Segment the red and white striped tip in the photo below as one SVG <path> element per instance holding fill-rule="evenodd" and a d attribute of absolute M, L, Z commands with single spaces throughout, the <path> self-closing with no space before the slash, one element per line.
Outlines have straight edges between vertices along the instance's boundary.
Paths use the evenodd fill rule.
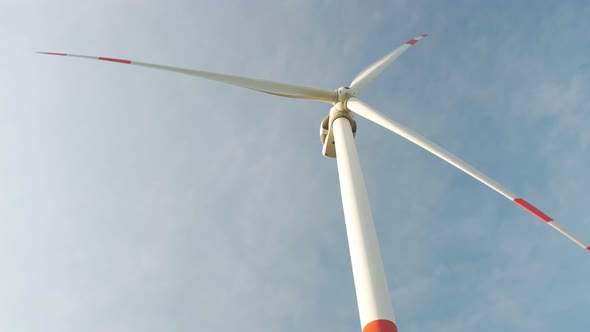
<path fill-rule="evenodd" d="M 512 201 L 531 213 L 584 249 L 590 251 L 590 246 L 579 240 L 557 223 L 550 217 L 522 198 L 515 194 L 507 188 L 497 182 L 476 169 L 451 153 L 410 129 L 388 118 L 356 98 L 352 97 L 347 101 L 346 106 L 349 110 L 373 122 L 386 128 L 412 142 L 456 167 Z"/>
<path fill-rule="evenodd" d="M 365 69 L 357 75 L 351 83 L 349 87 L 354 91 L 357 96 L 365 90 L 378 76 L 384 72 L 386 68 L 390 65 L 403 53 L 409 48 L 420 40 L 426 37 L 428 34 L 424 34 L 408 41 L 404 44 L 391 52 Z"/>
<path fill-rule="evenodd" d="M 78 55 L 62 53 L 48 52 L 36 52 L 41 54 L 82 58 L 127 64 L 169 71 L 212 80 L 266 93 L 284 97 L 302 99 L 315 100 L 334 104 L 338 94 L 334 91 L 307 87 L 265 80 L 256 79 L 244 77 L 183 68 L 153 64 L 129 60 L 106 57 Z"/>

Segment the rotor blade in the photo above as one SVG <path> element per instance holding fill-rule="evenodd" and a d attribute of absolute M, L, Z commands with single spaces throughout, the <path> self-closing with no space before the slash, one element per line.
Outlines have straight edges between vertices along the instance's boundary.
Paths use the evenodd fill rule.
<path fill-rule="evenodd" d="M 168 66 L 114 58 L 90 56 L 48 52 L 36 52 L 42 54 L 83 58 L 128 64 L 174 72 L 199 77 L 250 89 L 266 93 L 284 97 L 322 101 L 332 104 L 336 101 L 336 92 L 334 91 L 306 87 L 283 83 L 231 75 L 222 74 L 190 69 Z"/>
<path fill-rule="evenodd" d="M 426 37 L 427 33 L 410 40 L 403 45 L 396 49 L 368 67 L 358 74 L 350 84 L 350 88 L 358 95 L 364 91 L 371 82 L 372 82 L 390 65 L 403 53 L 409 48 L 420 40 Z"/>
<path fill-rule="evenodd" d="M 590 246 L 582 242 L 566 231 L 550 217 L 505 187 L 439 146 L 408 128 L 388 118 L 370 107 L 358 99 L 353 97 L 347 101 L 346 106 L 349 110 L 373 122 L 386 128 L 421 147 L 442 159 L 478 180 L 536 216 L 558 231 L 576 244 L 590 251 Z"/>

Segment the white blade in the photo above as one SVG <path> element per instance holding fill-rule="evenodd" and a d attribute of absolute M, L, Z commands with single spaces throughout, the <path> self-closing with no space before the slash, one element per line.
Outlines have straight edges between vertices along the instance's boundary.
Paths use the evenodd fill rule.
<path fill-rule="evenodd" d="M 334 104 L 336 100 L 336 92 L 334 91 L 320 89 L 294 85 L 283 83 L 224 74 L 215 73 L 197 70 L 140 62 L 122 59 L 104 57 L 88 56 L 49 52 L 36 52 L 42 54 L 76 57 L 136 65 L 151 68 L 180 73 L 217 81 L 258 91 L 284 97 L 322 101 L 329 103 Z"/>
<path fill-rule="evenodd" d="M 558 231 L 576 244 L 590 251 L 590 247 L 582 242 L 566 231 L 550 217 L 502 185 L 495 181 L 465 162 L 439 146 L 408 128 L 388 118 L 362 102 L 358 99 L 353 97 L 347 101 L 346 106 L 349 110 L 373 122 L 386 128 L 421 147 L 442 159 L 488 186 L 536 216 Z"/>
<path fill-rule="evenodd" d="M 365 90 L 370 83 L 371 83 L 390 65 L 403 53 L 409 48 L 420 40 L 426 37 L 427 33 L 410 40 L 401 46 L 368 67 L 358 74 L 350 84 L 350 88 L 354 91 L 357 96 Z"/>

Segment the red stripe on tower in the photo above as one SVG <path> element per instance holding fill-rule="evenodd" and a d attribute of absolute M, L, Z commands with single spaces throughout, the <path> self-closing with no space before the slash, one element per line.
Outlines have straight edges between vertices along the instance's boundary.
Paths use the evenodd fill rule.
<path fill-rule="evenodd" d="M 590 250 L 590 246 L 586 248 L 589 252 Z"/>
<path fill-rule="evenodd" d="M 398 332 L 398 330 L 396 324 L 391 321 L 382 319 L 378 320 L 376 320 L 369 323 L 363 328 L 362 332 Z"/>
<path fill-rule="evenodd" d="M 516 198 L 515 200 L 514 198 L 514 202 L 530 212 L 546 222 L 550 222 L 554 220 L 553 219 L 529 203 L 525 200 L 521 198 Z"/>
<path fill-rule="evenodd" d="M 406 43 L 406 44 L 413 45 L 419 41 L 417 39 L 413 39 L 407 42 Z"/>
<path fill-rule="evenodd" d="M 131 62 L 130 60 L 120 59 L 104 57 L 99 57 L 98 60 L 100 60 L 114 62 L 122 63 L 127 64 L 131 64 Z"/>

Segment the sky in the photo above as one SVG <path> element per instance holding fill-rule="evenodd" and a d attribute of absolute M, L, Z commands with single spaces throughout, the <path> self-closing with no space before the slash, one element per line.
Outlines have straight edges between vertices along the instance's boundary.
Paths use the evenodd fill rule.
<path fill-rule="evenodd" d="M 360 331 L 335 161 L 322 156 L 318 128 L 330 105 L 272 96 L 183 75 L 118 64 L 34 54 L 43 51 L 106 56 L 255 77 L 329 89 L 347 85 L 359 71 L 408 40 L 427 32 L 429 36 L 405 52 L 360 98 L 383 113 L 431 139 L 533 203 L 581 239 L 590 242 L 590 218 L 587 213 L 590 160 L 590 5 L 585 1 L 199 1 L 2 1 L 0 7 L 0 274 L 0 331 L 235 331 Z M 589 331 L 589 254 L 497 193 L 420 148 L 359 117 L 357 142 L 399 331 Z"/>

